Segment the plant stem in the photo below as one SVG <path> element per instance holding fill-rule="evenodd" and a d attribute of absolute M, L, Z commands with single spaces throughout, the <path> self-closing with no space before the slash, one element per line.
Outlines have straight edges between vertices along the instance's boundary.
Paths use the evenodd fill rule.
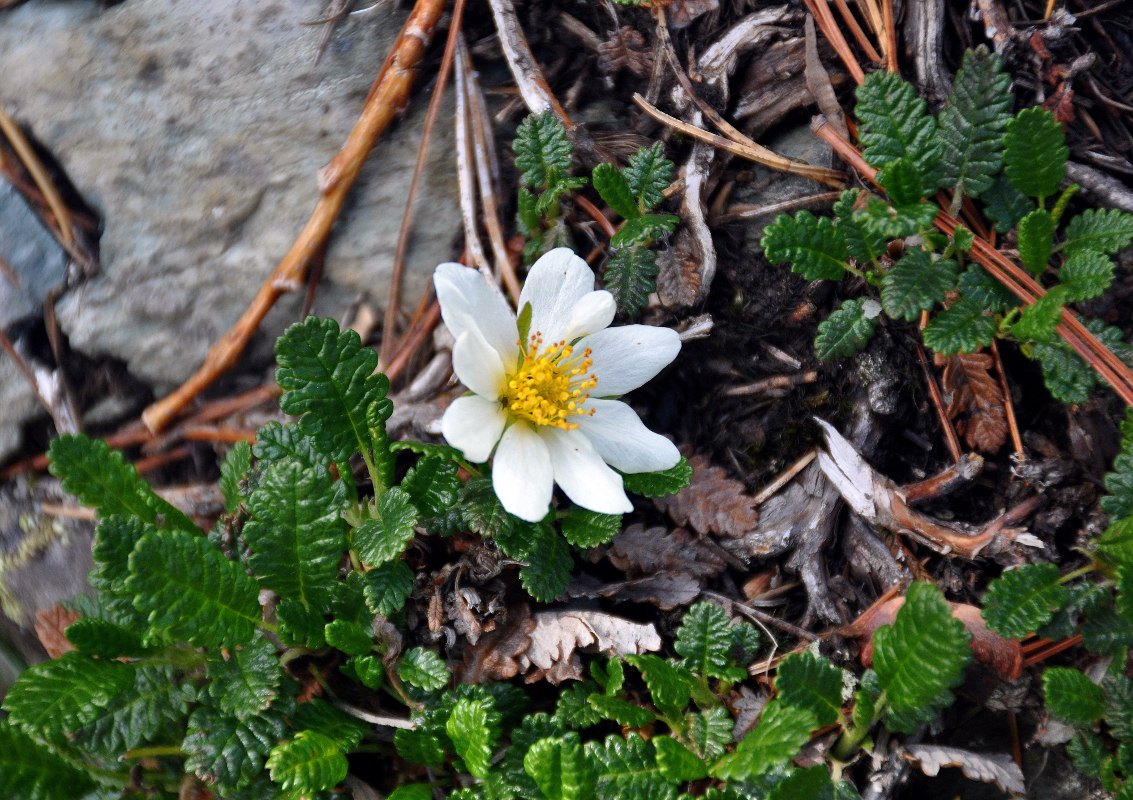
<path fill-rule="evenodd" d="M 185 754 L 180 745 L 166 745 L 164 746 L 156 746 L 137 748 L 126 751 L 123 755 L 123 759 L 136 759 L 167 756 L 184 756 Z"/>

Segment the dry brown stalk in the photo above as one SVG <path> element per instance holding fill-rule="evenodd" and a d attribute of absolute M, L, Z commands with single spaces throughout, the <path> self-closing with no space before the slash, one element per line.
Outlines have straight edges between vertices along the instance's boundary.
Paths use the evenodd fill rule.
<path fill-rule="evenodd" d="M 875 49 L 849 8 L 845 0 L 834 0 L 836 6 L 843 19 L 857 42 L 872 63 L 881 63 L 882 57 Z"/>
<path fill-rule="evenodd" d="M 829 7 L 825 0 L 805 0 L 806 6 L 816 20 L 821 31 L 833 47 L 854 80 L 859 85 L 864 82 L 864 72 L 858 62 L 835 20 Z"/>
<path fill-rule="evenodd" d="M 954 463 L 961 461 L 962 454 L 957 435 L 945 408 L 942 396 L 936 381 L 929 367 L 923 348 L 918 343 L 917 348 L 918 357 L 925 375 L 926 384 L 928 388 L 930 397 L 939 419 L 951 457 Z"/>
<path fill-rule="evenodd" d="M 1010 392 L 1002 362 L 996 342 L 993 340 L 991 344 L 991 350 L 994 358 L 997 375 L 1004 403 L 1008 428 L 1014 449 L 1014 453 L 1021 458 L 1024 454 L 1023 445 L 1017 423 Z"/>
<path fill-rule="evenodd" d="M 386 128 L 406 105 L 409 92 L 428 44 L 444 10 L 446 0 L 417 0 L 378 76 L 359 118 L 340 151 L 320 174 L 320 197 L 311 216 L 296 240 L 232 328 L 210 348 L 206 361 L 190 378 L 171 394 L 150 406 L 143 412 L 142 420 L 151 431 L 160 431 L 205 388 L 234 365 L 263 318 L 281 296 L 300 287 L 313 255 L 324 246 L 349 191 L 371 149 Z"/>

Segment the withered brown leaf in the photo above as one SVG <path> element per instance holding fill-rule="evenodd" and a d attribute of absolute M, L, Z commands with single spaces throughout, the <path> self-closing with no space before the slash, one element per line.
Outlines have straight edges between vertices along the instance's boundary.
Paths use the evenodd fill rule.
<path fill-rule="evenodd" d="M 713 577 L 722 571 L 726 565 L 720 557 L 686 530 L 681 528 L 670 531 L 660 525 L 648 528 L 635 522 L 614 537 L 608 552 L 609 559 L 618 568 L 630 575 L 650 575 L 666 572 L 684 572 L 701 579 Z"/>
<path fill-rule="evenodd" d="M 639 78 L 648 77 L 652 71 L 654 56 L 645 39 L 644 35 L 632 26 L 626 25 L 611 32 L 607 38 L 597 44 L 597 63 L 599 70 L 606 74 L 610 74 L 625 68 Z"/>
<path fill-rule="evenodd" d="M 67 627 L 79 619 L 81 615 L 65 609 L 58 604 L 48 609 L 41 609 L 36 612 L 36 621 L 33 629 L 50 658 L 57 658 L 64 653 L 76 649 L 66 638 L 64 632 Z"/>
<path fill-rule="evenodd" d="M 942 387 L 949 417 L 955 421 L 957 430 L 969 446 L 989 455 L 997 452 L 1005 442 L 1008 431 L 1006 410 L 1000 385 L 990 372 L 995 362 L 990 353 L 982 352 L 970 354 L 958 354 L 944 358 L 937 357 L 938 365 L 943 362 Z"/>
<path fill-rule="evenodd" d="M 704 456 L 694 455 L 688 459 L 694 470 L 690 484 L 675 495 L 654 499 L 654 504 L 680 525 L 687 525 L 700 534 L 712 533 L 729 538 L 740 538 L 755 528 L 759 518 L 757 504 L 741 482 L 728 477 L 723 469 L 713 465 Z"/>
<path fill-rule="evenodd" d="M 1014 794 L 1025 793 L 1025 781 L 1021 770 L 1008 753 L 979 753 L 964 749 L 933 744 L 915 744 L 903 747 L 905 757 L 930 777 L 936 776 L 941 767 L 960 767 L 964 775 L 972 780 L 995 783 L 1001 791 Z"/>

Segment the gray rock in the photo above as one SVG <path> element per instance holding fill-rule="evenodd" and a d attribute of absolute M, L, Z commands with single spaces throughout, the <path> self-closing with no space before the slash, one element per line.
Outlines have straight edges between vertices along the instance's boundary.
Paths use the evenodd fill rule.
<path fill-rule="evenodd" d="M 301 0 L 194 0 L 134 0 L 101 12 L 91 3 L 33 2 L 0 14 L 0 102 L 54 152 L 81 193 L 105 215 L 101 274 L 68 294 L 58 306 L 59 319 L 73 347 L 90 355 L 122 358 L 134 374 L 164 392 L 194 372 L 209 346 L 231 326 L 300 230 L 317 200 L 316 173 L 335 153 L 352 126 L 406 12 L 386 8 L 344 23 L 317 67 L 314 56 L 323 28 L 302 25 L 319 14 L 322 5 Z M 333 237 L 315 312 L 336 317 L 361 293 L 384 305 L 395 244 L 427 97 L 419 87 L 409 115 L 383 137 L 363 172 Z M 434 136 L 403 293 L 411 304 L 423 290 L 436 262 L 450 259 L 460 226 L 448 118 L 443 113 Z M 266 347 L 296 315 L 302 300 L 299 292 L 282 300 L 261 329 Z"/>

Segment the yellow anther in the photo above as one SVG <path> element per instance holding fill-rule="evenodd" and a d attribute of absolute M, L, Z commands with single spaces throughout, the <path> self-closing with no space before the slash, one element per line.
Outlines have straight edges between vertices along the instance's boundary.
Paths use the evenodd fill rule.
<path fill-rule="evenodd" d="M 593 415 L 593 410 L 583 410 L 579 407 L 590 397 L 587 391 L 597 385 L 596 377 L 587 373 L 593 364 L 590 350 L 586 349 L 581 355 L 575 355 L 573 347 L 560 340 L 543 350 L 542 333 L 536 332 L 531 337 L 517 370 L 509 379 L 503 400 L 509 413 L 539 425 L 548 425 L 570 430 L 578 427 L 577 423 L 570 422 L 568 418 L 579 414 Z"/>

